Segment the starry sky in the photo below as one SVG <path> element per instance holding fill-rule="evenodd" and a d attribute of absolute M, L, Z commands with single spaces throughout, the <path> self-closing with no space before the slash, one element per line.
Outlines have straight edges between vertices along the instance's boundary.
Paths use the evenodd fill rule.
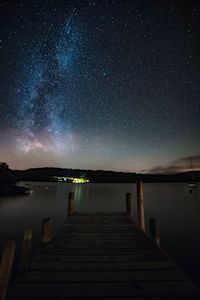
<path fill-rule="evenodd" d="M 0 122 L 0 161 L 6 161 L 12 169 L 19 169 L 48 166 L 70 168 L 99 169 L 121 171 L 146 172 L 183 171 L 191 168 L 200 169 L 200 16 L 200 1 L 146 0 L 65 0 L 30 0 L 23 1 L 1 0 L 1 37 L 0 41 L 1 77 Z"/>

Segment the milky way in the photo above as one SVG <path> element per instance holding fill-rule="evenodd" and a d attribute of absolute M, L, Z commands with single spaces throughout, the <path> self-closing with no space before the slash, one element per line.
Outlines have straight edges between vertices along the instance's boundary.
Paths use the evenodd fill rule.
<path fill-rule="evenodd" d="M 40 166 L 54 166 L 93 169 L 108 169 L 128 171 L 150 171 L 168 168 L 178 162 L 182 170 L 190 168 L 192 156 L 194 167 L 199 168 L 200 130 L 199 114 L 200 108 L 200 62 L 199 58 L 200 44 L 200 3 L 192 1 L 185 4 L 174 1 L 130 1 L 126 0 L 78 1 L 56 1 L 2 1 L 1 50 L 1 84 L 2 88 L 0 106 L 1 121 L 0 126 L 0 161 L 7 161 L 12 168 L 24 168 Z"/>

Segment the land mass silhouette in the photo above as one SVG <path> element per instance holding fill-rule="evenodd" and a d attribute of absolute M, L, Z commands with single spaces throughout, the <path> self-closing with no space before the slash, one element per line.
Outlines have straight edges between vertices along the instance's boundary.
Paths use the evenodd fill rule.
<path fill-rule="evenodd" d="M 78 178 L 84 177 L 93 183 L 128 183 L 135 182 L 139 180 L 146 182 L 192 182 L 190 181 L 200 182 L 200 171 L 191 171 L 182 173 L 174 174 L 145 174 L 126 172 L 120 172 L 100 170 L 71 169 L 69 168 L 59 168 L 46 167 L 42 168 L 33 168 L 25 170 L 12 170 L 12 174 L 16 179 L 18 181 L 56 181 L 56 177 L 61 178 L 61 177 Z"/>

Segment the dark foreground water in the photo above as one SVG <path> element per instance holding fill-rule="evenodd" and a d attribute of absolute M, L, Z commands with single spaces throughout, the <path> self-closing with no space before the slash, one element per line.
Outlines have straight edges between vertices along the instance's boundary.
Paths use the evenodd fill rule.
<path fill-rule="evenodd" d="M 15 274 L 17 269 L 17 259 L 19 256 L 24 227 L 29 226 L 33 226 L 33 243 L 32 252 L 35 253 L 40 246 L 41 222 L 45 217 L 52 217 L 55 232 L 67 217 L 67 196 L 69 191 L 74 191 L 75 195 L 77 211 L 84 212 L 120 212 L 125 211 L 125 193 L 129 192 L 133 193 L 134 199 L 134 213 L 136 210 L 136 189 L 135 184 L 77 184 L 55 183 L 45 183 L 29 182 L 29 187 L 33 192 L 28 196 L 4 197 L 0 197 L 0 249 L 2 253 L 3 242 L 7 239 L 14 238 L 17 243 L 17 250 L 15 264 Z M 154 217 L 159 221 L 160 231 L 161 246 L 188 275 L 200 285 L 200 185 L 190 193 L 187 184 L 144 184 L 146 228 L 147 227 L 149 218 Z M 20 185 L 27 186 L 27 183 L 20 183 Z M 137 221 L 136 213 L 133 214 L 136 221 Z"/>

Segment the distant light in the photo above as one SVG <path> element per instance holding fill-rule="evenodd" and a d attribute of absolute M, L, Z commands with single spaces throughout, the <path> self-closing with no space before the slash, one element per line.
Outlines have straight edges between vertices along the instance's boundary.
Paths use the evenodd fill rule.
<path fill-rule="evenodd" d="M 63 182 L 74 183 L 89 183 L 90 181 L 90 180 L 83 178 L 66 177 L 62 176 L 64 177 L 62 177 L 54 176 L 53 175 L 52 180 L 59 182 Z"/>

